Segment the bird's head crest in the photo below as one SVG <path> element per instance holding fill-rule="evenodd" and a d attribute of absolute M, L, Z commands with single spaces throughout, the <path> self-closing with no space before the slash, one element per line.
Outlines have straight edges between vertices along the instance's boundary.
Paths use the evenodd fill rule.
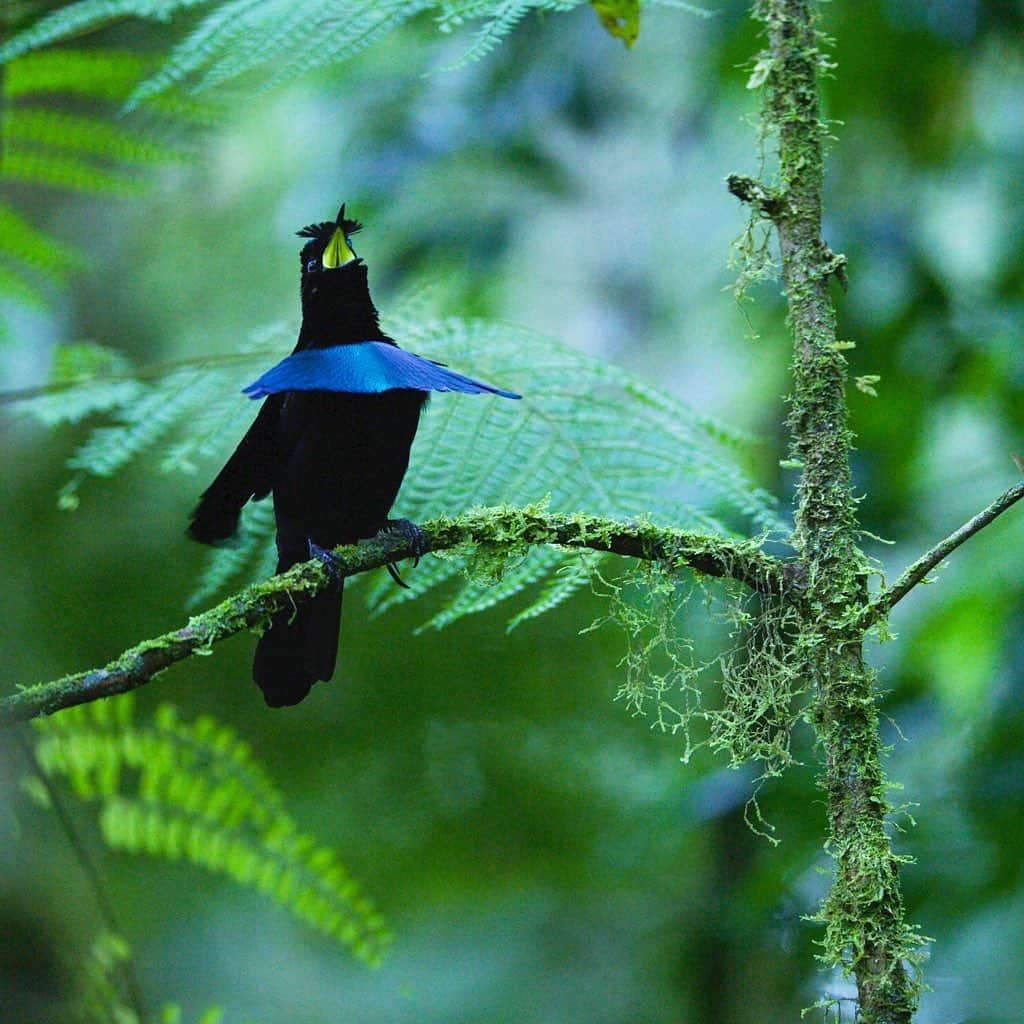
<path fill-rule="evenodd" d="M 308 225 L 296 233 L 300 236 L 312 240 L 304 246 L 300 258 L 305 270 L 325 269 L 330 270 L 360 262 L 350 244 L 350 236 L 361 230 L 362 226 L 360 222 L 345 217 L 345 204 L 342 204 L 335 221 Z M 313 249 L 313 258 L 309 257 Z"/>
<path fill-rule="evenodd" d="M 336 230 L 340 228 L 346 236 L 350 236 L 362 230 L 363 224 L 356 220 L 345 217 L 345 204 L 341 204 L 336 220 L 307 225 L 297 232 L 297 236 L 326 242 L 330 240 Z"/>

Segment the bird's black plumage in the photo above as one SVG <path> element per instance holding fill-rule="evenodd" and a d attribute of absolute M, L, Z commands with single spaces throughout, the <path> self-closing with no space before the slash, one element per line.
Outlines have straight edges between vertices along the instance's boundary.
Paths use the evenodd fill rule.
<path fill-rule="evenodd" d="M 351 237 L 362 225 L 345 217 L 343 205 L 336 220 L 307 226 L 298 233 L 308 240 L 300 251 L 302 323 L 294 353 L 262 376 L 244 392 L 265 399 L 256 420 L 193 511 L 189 533 L 197 541 L 216 545 L 234 535 L 245 502 L 273 493 L 279 573 L 309 558 L 315 548 L 326 549 L 372 536 L 384 527 L 406 471 L 421 412 L 431 390 L 520 397 L 398 349 L 394 340 L 382 333 L 368 287 L 367 269 L 351 248 Z M 342 598 L 341 582 L 299 609 L 277 614 L 257 645 L 252 673 L 269 706 L 295 705 L 307 695 L 314 682 L 331 678 L 336 663 Z"/>
<path fill-rule="evenodd" d="M 288 391 L 269 395 L 239 446 L 202 497 L 192 516 L 189 534 L 203 543 L 219 543 L 234 534 L 242 507 L 248 500 L 273 494 L 277 533 L 278 573 L 310 558 L 310 542 L 325 549 L 375 535 L 385 524 L 408 465 L 410 450 L 427 393 L 421 390 L 398 388 L 375 394 L 355 394 L 324 390 Z M 302 325 L 295 351 L 358 343 L 369 339 L 395 343 L 381 332 L 368 288 L 367 269 L 351 250 L 349 239 L 361 225 L 345 218 L 343 206 L 336 221 L 305 227 L 299 234 L 308 239 L 301 252 Z M 334 671 L 338 642 L 342 595 L 340 584 L 298 610 L 277 615 L 258 643 L 252 675 L 271 707 L 301 702 L 315 681 L 329 679 Z M 328 252 L 333 243 L 348 259 L 334 267 Z"/>

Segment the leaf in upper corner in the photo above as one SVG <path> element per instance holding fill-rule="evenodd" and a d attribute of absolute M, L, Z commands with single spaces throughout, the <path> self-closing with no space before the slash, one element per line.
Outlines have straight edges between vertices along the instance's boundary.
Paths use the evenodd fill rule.
<path fill-rule="evenodd" d="M 166 21 L 177 11 L 210 3 L 213 0 L 78 0 L 44 14 L 23 30 L 16 33 L 0 46 L 0 64 L 5 64 L 23 55 L 68 38 L 74 38 L 115 21 L 132 17 Z"/>
<path fill-rule="evenodd" d="M 122 19 L 135 18 L 164 21 L 189 10 L 205 9 L 155 73 L 137 85 L 126 105 L 130 108 L 166 95 L 171 87 L 186 82 L 195 93 L 251 73 L 263 75 L 255 91 L 293 82 L 297 77 L 354 57 L 422 14 L 431 12 L 438 31 L 444 33 L 476 26 L 468 49 L 445 69 L 453 69 L 486 56 L 530 13 L 566 12 L 584 4 L 587 0 L 337 0 L 330 4 L 304 4 L 289 0 L 78 0 L 47 13 L 0 45 L 0 64 L 37 54 L 40 48 L 70 39 Z M 629 46 L 637 39 L 640 17 L 640 0 L 590 0 L 608 31 Z M 661 5 L 707 17 L 711 12 L 681 0 L 654 0 Z"/>
<path fill-rule="evenodd" d="M 627 48 L 632 48 L 638 36 L 640 27 L 640 0 L 590 0 L 591 5 L 595 10 L 603 26 L 610 35 L 623 41 Z"/>

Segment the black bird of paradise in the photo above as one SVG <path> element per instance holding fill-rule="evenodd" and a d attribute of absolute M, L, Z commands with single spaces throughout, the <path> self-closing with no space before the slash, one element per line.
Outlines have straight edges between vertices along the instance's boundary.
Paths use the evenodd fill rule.
<path fill-rule="evenodd" d="M 218 545 L 235 534 L 244 504 L 273 494 L 279 573 L 313 556 L 325 558 L 330 548 L 373 536 L 385 527 L 406 533 L 414 545 L 420 533 L 412 522 L 387 519 L 408 466 L 410 450 L 429 391 L 488 393 L 515 400 L 521 396 L 477 381 L 399 348 L 379 327 L 378 314 L 369 293 L 367 268 L 352 248 L 351 238 L 362 226 L 346 217 L 343 204 L 335 221 L 307 226 L 297 233 L 308 240 L 300 252 L 302 322 L 295 351 L 243 390 L 249 397 L 265 399 L 255 421 L 193 511 L 188 533 L 199 542 Z M 330 680 L 335 668 L 339 637 L 343 580 L 295 612 L 290 609 L 275 616 L 256 648 L 252 676 L 273 708 L 300 703 L 317 680 Z"/>

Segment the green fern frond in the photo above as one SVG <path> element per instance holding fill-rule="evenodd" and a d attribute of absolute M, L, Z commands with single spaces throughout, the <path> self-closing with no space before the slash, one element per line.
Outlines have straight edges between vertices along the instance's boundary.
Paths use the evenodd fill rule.
<path fill-rule="evenodd" d="M 735 456 L 751 447 L 750 437 L 692 409 L 615 366 L 585 356 L 547 338 L 507 325 L 463 319 L 425 320 L 420 315 L 391 317 L 386 328 L 409 349 L 525 394 L 522 403 L 484 397 L 449 395 L 435 397 L 423 417 L 396 511 L 417 521 L 478 506 L 548 502 L 556 512 L 585 511 L 618 519 L 644 518 L 710 533 L 788 532 L 771 495 L 753 486 Z M 258 336 L 259 348 L 237 356 L 199 359 L 148 380 L 137 376 L 119 405 L 117 389 L 126 383 L 126 376 L 94 377 L 61 392 L 60 405 L 71 410 L 97 403 L 106 385 L 113 425 L 100 426 L 71 458 L 69 465 L 83 475 L 109 475 L 137 456 L 160 445 L 159 468 L 192 471 L 202 455 L 224 454 L 246 428 L 254 410 L 238 389 L 291 346 L 291 334 L 280 324 Z M 542 586 L 533 603 L 516 611 L 514 625 L 555 606 L 586 583 L 577 555 L 539 548 L 509 564 L 507 551 L 490 579 L 460 557 L 430 558 L 407 576 L 411 591 L 396 590 L 384 578 L 369 587 L 369 605 L 378 610 L 446 586 L 447 601 L 427 623 L 434 628 L 516 596 L 536 583 Z M 273 519 L 268 503 L 246 512 L 237 545 L 213 550 L 193 601 L 205 600 L 222 585 L 240 583 L 257 571 L 268 575 L 273 566 Z M 27 412 L 52 421 L 54 396 L 45 396 L 21 403 Z"/>
<path fill-rule="evenodd" d="M 522 623 L 538 617 L 554 609 L 582 589 L 591 585 L 600 564 L 606 556 L 596 552 L 582 552 L 570 562 L 557 568 L 544 584 L 538 597 L 510 619 L 507 628 L 509 632 Z"/>
<path fill-rule="evenodd" d="M 107 193 L 131 194 L 140 192 L 144 185 L 129 174 L 107 169 L 75 158 L 22 149 L 17 149 L 6 154 L 2 165 L 2 178 L 30 185 L 41 185 L 71 191 L 100 194 Z"/>
<path fill-rule="evenodd" d="M 5 67 L 4 94 L 7 100 L 58 95 L 64 95 L 79 100 L 99 100 L 122 104 L 130 97 L 145 76 L 154 72 L 154 58 L 126 51 L 57 49 L 30 53 L 19 56 Z M 147 106 L 151 113 L 166 118 L 173 123 L 211 124 L 217 121 L 217 110 L 208 100 L 201 102 L 174 93 L 154 98 Z"/>
<path fill-rule="evenodd" d="M 125 991 L 124 969 L 131 959 L 131 949 L 121 936 L 105 931 L 92 944 L 77 970 L 79 982 L 71 1011 L 74 1024 L 108 1024 L 112 1021 L 122 1024 L 142 1024 Z"/>
<path fill-rule="evenodd" d="M 123 355 L 114 349 L 90 342 L 60 345 L 55 351 L 50 377 L 52 386 L 71 385 L 85 382 L 101 375 L 123 374 L 130 365 Z"/>
<path fill-rule="evenodd" d="M 710 18 L 715 16 L 716 12 L 715 10 L 686 2 L 686 0 L 649 0 L 659 6 L 682 11 L 695 16 L 705 18 Z"/>
<path fill-rule="evenodd" d="M 490 560 L 485 552 L 474 552 L 467 560 L 454 553 L 432 559 L 418 567 L 411 579 L 412 591 L 398 590 L 386 574 L 379 574 L 369 589 L 366 602 L 375 614 L 382 614 L 395 604 L 408 600 L 411 593 L 425 594 L 458 577 L 464 577 L 459 588 L 435 615 L 415 629 L 416 633 L 443 628 L 465 615 L 485 610 L 515 596 L 535 582 L 542 581 L 539 594 L 508 621 L 508 630 L 554 609 L 581 589 L 590 585 L 592 574 L 608 556 L 598 552 L 574 552 L 570 555 L 553 548 L 540 548 L 523 554 L 511 563 L 506 552 Z"/>
<path fill-rule="evenodd" d="M 184 433 L 169 450 L 183 454 L 172 467 L 190 472 L 191 465 L 185 455 L 214 454 L 214 440 L 253 408 L 238 391 L 239 379 L 247 373 L 245 366 L 270 358 L 267 351 L 194 359 L 154 368 L 135 368 L 120 352 L 104 346 L 91 343 L 57 346 L 49 382 L 29 395 L 0 396 L 5 401 L 48 426 L 66 422 L 77 422 L 93 412 L 108 412 L 116 425 L 99 428 L 71 458 L 68 465 L 92 475 L 107 476 L 161 440 L 166 431 L 185 415 L 193 434 Z M 162 401 L 169 405 L 165 413 L 158 408 Z M 213 402 L 201 404 L 213 394 Z"/>
<path fill-rule="evenodd" d="M 448 551 L 426 560 L 415 569 L 415 588 L 417 593 L 423 593 L 438 588 L 465 573 L 465 560 L 456 553 Z M 366 600 L 368 605 L 375 614 L 383 613 L 394 604 L 402 600 L 389 574 L 381 573 L 375 576 L 368 586 Z"/>
<path fill-rule="evenodd" d="M 80 265 L 81 261 L 77 254 L 67 246 L 36 228 L 6 203 L 0 200 L 0 296 L 26 307 L 43 308 L 54 285 L 63 283 L 69 271 Z M 4 318 L 0 315 L 0 340 L 4 340 L 5 330 Z"/>
<path fill-rule="evenodd" d="M 180 1008 L 175 1004 L 170 1004 L 163 1007 L 157 1024 L 185 1024 Z M 196 1019 L 196 1024 L 224 1024 L 225 1014 L 223 1008 L 215 1005 L 208 1008 Z"/>
<path fill-rule="evenodd" d="M 79 0 L 45 14 L 41 18 L 0 46 L 0 64 L 6 63 L 43 47 L 97 30 L 114 22 L 132 17 L 166 22 L 179 11 L 213 2 L 210 0 Z"/>
<path fill-rule="evenodd" d="M 516 404 L 450 396 L 437 400 L 423 417 L 410 471 L 398 501 L 400 513 L 416 520 L 477 505 L 526 504 L 547 500 L 555 511 L 571 512 L 579 509 L 624 520 L 641 517 L 716 534 L 727 533 L 719 517 L 745 521 L 757 531 L 787 532 L 771 495 L 753 486 L 735 462 L 733 451 L 750 447 L 749 438 L 693 410 L 616 367 L 584 356 L 546 338 L 500 324 L 451 319 L 431 322 L 390 319 L 387 328 L 410 349 L 522 392 L 525 400 Z M 513 626 L 557 605 L 588 582 L 575 555 L 536 549 L 502 570 L 500 579 L 465 580 L 426 625 L 437 628 L 518 595 L 534 583 L 548 581 L 538 598 L 511 618 Z M 370 606 L 381 611 L 397 602 L 413 599 L 466 573 L 468 567 L 460 559 L 434 559 L 408 575 L 409 591 L 389 587 L 383 579 L 369 591 Z M 587 561 L 596 567 L 600 555 Z"/>
<path fill-rule="evenodd" d="M 14 146 L 25 145 L 56 151 L 67 151 L 108 161 L 138 164 L 170 161 L 180 157 L 180 152 L 167 145 L 140 135 L 135 130 L 91 117 L 48 110 L 35 110 L 16 107 L 10 111 L 3 124 L 5 144 Z"/>
<path fill-rule="evenodd" d="M 152 65 L 151 61 L 119 51 L 68 51 L 27 54 L 6 66 L 0 84 L 0 183 L 96 194 L 135 194 L 145 188 L 145 179 L 137 173 L 138 168 L 182 158 L 182 150 L 159 139 L 166 125 L 193 118 L 180 105 L 164 97 L 144 130 L 128 120 L 113 121 L 104 104 L 123 102 Z M 0 197 L 0 295 L 37 306 L 47 293 L 46 285 L 59 284 L 81 261 L 69 246 L 37 230 Z M 66 111 L 53 109 L 54 94 L 66 97 L 77 109 Z M 45 97 L 46 106 L 35 102 Z"/>
<path fill-rule="evenodd" d="M 276 549 L 274 543 L 275 523 L 272 501 L 250 502 L 243 510 L 235 542 L 209 550 L 206 567 L 187 603 L 189 609 L 200 607 L 218 594 L 231 587 L 240 587 L 252 579 L 266 578 L 273 575 L 276 563 Z"/>
<path fill-rule="evenodd" d="M 502 566 L 500 576 L 478 579 L 474 571 L 471 558 L 467 581 L 461 587 L 455 596 L 447 600 L 443 607 L 419 629 L 442 629 L 464 616 L 492 608 L 524 591 L 538 581 L 557 579 L 563 571 L 570 568 L 575 559 L 568 559 L 564 553 L 550 549 L 543 549 L 525 554 L 518 563 Z M 556 606 L 573 594 L 578 587 L 572 587 L 552 601 L 552 589 L 546 586 L 544 595 L 510 620 L 509 628 Z M 594 565 L 602 557 L 598 555 L 589 562 Z M 580 579 L 581 587 L 587 579 Z"/>
<path fill-rule="evenodd" d="M 37 758 L 46 774 L 66 778 L 79 798 L 99 804 L 99 821 L 105 841 L 116 850 L 186 861 L 266 894 L 315 929 L 348 947 L 354 955 L 372 965 L 379 962 L 390 938 L 383 921 L 333 851 L 302 832 L 288 814 L 284 800 L 248 747 L 231 729 L 206 716 L 187 723 L 171 705 L 161 705 L 150 723 L 135 721 L 133 698 L 125 696 L 78 707 L 38 723 Z"/>
<path fill-rule="evenodd" d="M 447 3 L 442 5 L 445 10 L 439 21 L 441 28 L 460 23 L 468 18 L 487 17 L 484 25 L 477 31 L 470 47 L 452 64 L 446 66 L 445 70 L 454 70 L 468 63 L 482 58 L 488 54 L 533 10 L 567 11 L 579 5 L 582 0 L 568 0 L 564 2 L 545 2 L 541 0 L 503 0 L 495 4 L 485 4 L 477 2 L 463 3 Z"/>
<path fill-rule="evenodd" d="M 278 84 L 328 64 L 350 58 L 433 4 L 424 0 L 353 0 L 313 9 L 285 0 L 227 0 L 207 15 L 189 35 L 176 46 L 160 70 L 140 86 L 129 102 L 130 106 L 144 102 L 182 81 L 191 80 L 198 92 L 258 69 L 271 69 L 270 84 Z"/>
<path fill-rule="evenodd" d="M 388 328 L 411 349 L 523 392 L 523 403 L 483 402 L 448 395 L 426 414 L 414 451 L 416 469 L 402 492 L 402 505 L 423 518 L 470 505 L 525 504 L 548 498 L 555 511 L 587 510 L 620 519 L 640 516 L 722 533 L 713 510 L 748 517 L 758 530 L 783 530 L 772 495 L 753 487 L 728 450 L 749 445 L 748 437 L 702 415 L 612 364 L 591 358 L 549 339 L 509 325 L 451 318 L 433 321 L 388 321 Z"/>
<path fill-rule="evenodd" d="M 0 166 L 0 179 L 86 192 L 137 191 L 141 183 L 128 172 L 132 166 L 180 158 L 180 151 L 160 142 L 126 122 L 114 123 L 96 110 L 72 113 L 29 105 L 33 98 L 58 91 L 78 100 L 122 99 L 146 67 L 144 62 L 119 52 L 84 55 L 73 51 L 66 54 L 33 54 L 13 64 L 4 79 L 3 157 Z"/>
<path fill-rule="evenodd" d="M 0 254 L 5 258 L 43 272 L 52 277 L 61 277 L 76 264 L 76 257 L 52 237 L 38 230 L 7 204 L 0 203 Z"/>
<path fill-rule="evenodd" d="M 230 63 L 238 62 L 238 73 L 248 68 L 255 59 L 247 46 L 237 45 L 258 19 L 268 31 L 263 42 L 271 48 L 277 45 L 272 33 L 281 27 L 279 23 L 280 4 L 274 0 L 228 0 L 206 16 L 187 38 L 173 50 L 158 72 L 139 86 L 130 99 L 130 105 L 137 105 L 152 96 L 163 91 L 210 61 L 221 51 L 227 52 Z M 262 14 L 256 14 L 262 5 Z"/>
<path fill-rule="evenodd" d="M 69 1024 L 145 1024 L 126 990 L 125 974 L 131 963 L 133 950 L 120 935 L 104 931 L 92 944 L 87 954 L 77 966 L 78 983 L 72 1004 L 69 1009 Z M 174 1003 L 162 1005 L 158 1017 L 146 1018 L 156 1024 L 185 1024 L 180 1007 Z M 196 1024 L 223 1024 L 224 1010 L 217 1005 L 206 1008 L 196 1020 Z"/>
<path fill-rule="evenodd" d="M 331 4 L 308 5 L 289 0 L 80 0 L 43 16 L 0 47 L 0 64 L 33 54 L 40 49 L 130 17 L 165 21 L 186 10 L 207 6 L 214 8 L 176 45 L 161 68 L 133 91 L 126 106 L 130 109 L 166 93 L 173 86 L 187 81 L 195 92 L 207 90 L 243 75 L 258 71 L 264 75 L 263 89 L 272 88 L 315 70 L 350 59 L 424 12 L 433 11 L 439 32 L 448 33 L 471 23 L 478 26 L 466 51 L 450 67 L 455 68 L 488 55 L 530 12 L 568 12 L 589 0 L 335 0 Z M 668 6 L 704 15 L 709 12 L 677 0 L 653 0 Z"/>
<path fill-rule="evenodd" d="M 348 32 L 327 31 L 325 41 L 310 54 L 302 47 L 292 48 L 290 58 L 269 75 L 260 91 L 270 91 L 303 74 L 334 65 L 358 55 L 422 12 L 432 8 L 432 0 L 412 0 L 387 6 L 369 0 L 360 5 L 364 17 L 357 21 L 348 20 Z M 203 77 L 203 87 L 207 88 L 231 77 L 222 70 L 212 69 Z M 327 24 L 328 28 L 338 26 L 337 16 L 332 16 Z"/>
<path fill-rule="evenodd" d="M 77 423 L 90 415 L 127 408 L 142 391 L 142 385 L 132 376 L 129 361 L 115 350 L 91 342 L 56 347 L 49 383 L 41 393 L 20 403 L 30 414 L 48 427 L 66 423 Z"/>
<path fill-rule="evenodd" d="M 156 444 L 194 410 L 202 410 L 207 402 L 214 401 L 221 395 L 221 382 L 216 375 L 193 371 L 175 373 L 169 379 L 171 387 L 151 389 L 122 409 L 118 416 L 121 422 L 114 426 L 98 428 L 68 461 L 69 468 L 102 477 L 109 477 Z"/>
<path fill-rule="evenodd" d="M 126 51 L 61 49 L 49 51 L 27 53 L 10 62 L 5 69 L 4 93 L 9 101 L 35 95 L 66 94 L 78 97 L 115 101 L 126 99 L 152 65 L 150 59 Z"/>
<path fill-rule="evenodd" d="M 25 267 L 9 267 L 0 262 L 0 297 L 6 297 L 27 308 L 41 309 L 46 307 L 46 297 L 43 289 L 34 284 L 25 273 Z M 6 328 L 0 317 L 0 340 Z"/>

